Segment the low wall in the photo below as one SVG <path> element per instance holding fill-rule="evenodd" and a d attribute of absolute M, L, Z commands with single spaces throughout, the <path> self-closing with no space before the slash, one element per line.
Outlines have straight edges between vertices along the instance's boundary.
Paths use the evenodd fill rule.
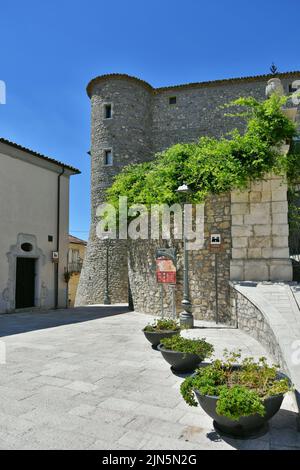
<path fill-rule="evenodd" d="M 232 319 L 235 319 L 237 328 L 241 329 L 261 343 L 271 355 L 276 362 L 287 372 L 289 371 L 286 364 L 278 341 L 267 319 L 258 307 L 253 303 L 250 300 L 237 290 L 234 284 L 230 283 L 230 302 L 232 315 Z"/>
<path fill-rule="evenodd" d="M 300 314 L 299 309 L 291 293 L 290 298 L 290 306 L 281 311 L 273 305 L 263 293 L 259 292 L 260 289 L 256 289 L 256 283 L 246 282 L 230 283 L 230 297 L 232 317 L 235 318 L 237 327 L 241 329 L 261 343 L 290 378 L 294 387 L 297 406 L 300 412 L 300 366 L 297 352 L 294 347 L 299 344 L 300 320 Z M 300 431 L 300 419 L 298 416 L 298 427 Z M 286 290 L 290 289 L 289 284 L 286 284 Z"/>

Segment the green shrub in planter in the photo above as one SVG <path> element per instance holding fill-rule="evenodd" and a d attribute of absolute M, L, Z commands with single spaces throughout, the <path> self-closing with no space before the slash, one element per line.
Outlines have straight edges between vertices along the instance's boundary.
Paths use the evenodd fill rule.
<path fill-rule="evenodd" d="M 212 354 L 213 350 L 213 346 L 205 341 L 205 339 L 188 339 L 177 334 L 168 338 L 162 338 L 158 347 L 158 349 L 161 353 L 164 359 L 172 366 L 172 370 L 183 372 L 195 370 L 204 359 Z"/>
<path fill-rule="evenodd" d="M 224 360 L 217 359 L 210 365 L 197 369 L 195 373 L 184 380 L 181 385 L 181 393 L 186 403 L 193 407 L 198 405 L 195 396 L 202 407 L 214 420 L 215 428 L 222 433 L 236 437 L 254 437 L 260 432 L 266 432 L 268 420 L 279 410 L 283 399 L 283 395 L 291 389 L 290 381 L 284 374 L 280 373 L 278 365 L 268 365 L 265 357 L 261 357 L 257 362 L 251 356 L 242 360 L 240 353 L 225 351 Z"/>
<path fill-rule="evenodd" d="M 187 354 L 194 354 L 200 357 L 201 361 L 211 356 L 214 350 L 213 345 L 205 341 L 205 338 L 199 339 L 191 339 L 185 338 L 179 335 L 176 335 L 169 338 L 165 338 L 161 340 L 161 344 L 163 345 L 164 349 L 173 351 L 180 352 Z"/>
<path fill-rule="evenodd" d="M 173 319 L 159 319 L 148 325 L 142 330 L 147 340 L 151 343 L 155 349 L 164 337 L 169 337 L 176 334 L 180 331 L 180 327 L 179 322 Z"/>
<path fill-rule="evenodd" d="M 174 331 L 178 331 L 180 330 L 180 326 L 178 321 L 171 319 L 160 319 L 156 320 L 152 323 L 147 325 L 144 329 L 145 332 L 165 331 L 169 330 Z"/>

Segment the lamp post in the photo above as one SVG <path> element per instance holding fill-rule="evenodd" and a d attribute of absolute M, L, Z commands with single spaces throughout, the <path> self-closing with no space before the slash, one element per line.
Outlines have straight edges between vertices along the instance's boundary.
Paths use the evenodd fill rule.
<path fill-rule="evenodd" d="M 187 239 L 185 231 L 185 204 L 188 200 L 188 196 L 191 192 L 190 188 L 186 184 L 182 184 L 176 191 L 180 194 L 184 194 L 185 198 L 183 206 L 183 214 L 184 228 L 183 232 L 184 236 L 183 253 L 184 257 L 183 286 L 184 288 L 182 304 L 184 310 L 180 314 L 180 325 L 182 328 L 189 329 L 194 327 L 194 319 L 192 313 L 192 305 L 190 300 L 189 291 L 189 274 L 188 276 L 189 263 L 187 245 Z"/>
<path fill-rule="evenodd" d="M 109 305 L 111 304 L 111 300 L 109 294 L 109 242 L 110 236 L 108 232 L 103 236 L 103 240 L 107 241 L 106 242 L 106 280 L 104 296 L 104 302 L 103 300 L 104 305 Z"/>

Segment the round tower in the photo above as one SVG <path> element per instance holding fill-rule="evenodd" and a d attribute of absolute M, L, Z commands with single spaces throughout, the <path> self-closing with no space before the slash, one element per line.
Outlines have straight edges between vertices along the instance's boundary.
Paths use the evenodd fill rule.
<path fill-rule="evenodd" d="M 112 303 L 128 303 L 128 281 L 127 240 L 102 240 L 97 237 L 96 227 L 99 220 L 96 215 L 96 211 L 99 204 L 105 201 L 105 190 L 112 184 L 114 176 L 125 166 L 131 163 L 137 163 L 149 160 L 153 157 L 151 142 L 152 114 L 152 99 L 153 89 L 149 84 L 136 78 L 120 74 L 110 74 L 97 77 L 90 82 L 87 87 L 87 93 L 91 100 L 91 218 L 90 234 L 76 298 L 76 305 L 98 304 L 110 301 Z"/>

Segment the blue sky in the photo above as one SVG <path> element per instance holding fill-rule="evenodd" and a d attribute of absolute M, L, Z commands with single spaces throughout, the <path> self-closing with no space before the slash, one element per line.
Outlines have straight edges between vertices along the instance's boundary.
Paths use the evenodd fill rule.
<path fill-rule="evenodd" d="M 88 235 L 90 210 L 89 203 L 89 190 L 90 166 L 88 157 L 90 128 L 89 100 L 84 89 L 90 79 L 103 73 L 118 72 L 132 74 L 150 82 L 154 86 L 160 86 L 231 77 L 268 73 L 271 62 L 275 62 L 280 71 L 300 70 L 299 26 L 300 0 L 253 0 L 249 1 L 225 0 L 204 1 L 200 0 L 125 0 L 63 0 L 27 1 L 15 0 L 14 2 L 2 1 L 0 7 L 0 80 L 5 80 L 7 88 L 7 105 L 0 105 L 0 135 L 11 140 L 79 168 L 83 175 L 72 177 L 71 192 L 70 232 L 85 239 Z"/>

